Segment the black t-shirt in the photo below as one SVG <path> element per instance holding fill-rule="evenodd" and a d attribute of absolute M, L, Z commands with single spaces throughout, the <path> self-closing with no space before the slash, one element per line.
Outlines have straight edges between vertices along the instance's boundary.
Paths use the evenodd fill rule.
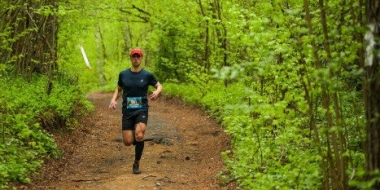
<path fill-rule="evenodd" d="M 158 81 L 155 78 L 151 73 L 143 69 L 139 72 L 133 72 L 129 69 L 120 72 L 118 82 L 118 86 L 123 89 L 123 106 L 122 110 L 123 114 L 132 114 L 137 111 L 148 110 L 148 101 L 147 97 L 148 89 L 149 85 L 154 86 L 156 85 Z"/>

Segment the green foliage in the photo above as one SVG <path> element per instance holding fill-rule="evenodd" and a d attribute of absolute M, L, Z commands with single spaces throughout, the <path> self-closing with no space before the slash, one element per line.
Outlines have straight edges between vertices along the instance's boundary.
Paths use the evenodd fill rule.
<path fill-rule="evenodd" d="M 56 24 L 57 1 L 50 1 L 42 2 L 38 0 L 32 0 L 27 2 L 12 2 L 6 1 L 1 3 L 0 13 L 2 17 L 0 20 L 0 63 L 15 67 L 14 68 L 13 72 L 29 79 L 33 73 L 51 73 L 54 68 L 57 57 L 55 53 L 55 45 L 57 31 Z"/>
<path fill-rule="evenodd" d="M 234 176 L 244 188 L 265 189 L 279 189 L 283 188 L 296 189 L 306 189 L 311 186 L 318 187 L 320 183 L 319 159 L 321 159 L 317 152 L 315 145 L 308 136 L 308 130 L 303 129 L 307 118 L 299 116 L 303 115 L 294 110 L 287 108 L 287 101 L 281 101 L 274 104 L 267 102 L 272 99 L 255 94 L 252 98 L 251 106 L 240 102 L 233 105 L 228 106 L 224 112 L 223 124 L 226 126 L 226 132 L 232 135 L 233 139 L 233 143 L 236 149 L 233 153 L 233 158 L 226 157 L 227 163 L 231 168 Z"/>
<path fill-rule="evenodd" d="M 354 180 L 350 181 L 350 185 L 356 188 L 363 190 L 370 190 L 374 189 L 375 185 L 380 182 L 380 172 L 377 170 L 369 174 L 372 178 L 370 180 L 366 181 L 365 179 L 365 175 L 368 175 L 368 172 L 366 172 L 363 168 L 359 168 L 357 176 L 360 177 L 356 180 Z"/>
<path fill-rule="evenodd" d="M 274 6 L 270 3 L 256 3 L 255 8 L 240 7 L 235 4 L 231 5 L 226 14 L 226 18 L 233 18 L 240 22 L 226 22 L 229 32 L 228 38 L 230 43 L 229 59 L 231 64 L 223 67 L 218 63 L 214 63 L 214 76 L 227 83 L 227 87 L 220 82 L 193 81 L 185 79 L 187 85 L 164 83 L 165 91 L 168 95 L 178 95 L 184 100 L 200 106 L 210 111 L 210 114 L 222 122 L 226 131 L 232 138 L 232 150 L 223 153 L 229 172 L 223 177 L 224 181 L 236 180 L 242 189 L 321 189 L 327 159 L 328 138 L 334 133 L 342 133 L 347 142 L 346 152 L 342 153 L 347 162 L 346 175 L 353 176 L 351 183 L 358 187 L 364 187 L 369 184 L 354 183 L 361 178 L 356 171 L 364 167 L 364 156 L 362 144 L 365 138 L 364 134 L 363 106 L 361 93 L 356 90 L 360 87 L 360 69 L 354 66 L 358 58 L 351 53 L 357 51 L 360 47 L 357 42 L 335 43 L 331 45 L 333 52 L 329 61 L 326 52 L 318 50 L 323 63 L 329 63 L 328 67 L 317 68 L 314 64 L 315 58 L 312 52 L 312 47 L 308 45 L 312 39 L 308 34 L 308 29 L 303 27 L 306 21 L 299 18 L 303 8 L 296 4 L 289 4 L 290 9 L 283 11 L 281 4 Z M 331 128 L 327 127 L 326 109 L 321 105 L 322 90 L 326 90 L 332 94 L 336 93 L 340 105 L 330 105 L 331 110 L 339 110 L 344 119 L 340 121 L 336 120 Z M 349 40 L 351 35 L 355 35 L 355 30 L 344 25 L 343 36 L 339 41 L 343 39 Z M 316 25 L 318 43 L 323 44 L 323 37 Z M 311 122 L 315 122 L 319 131 L 314 131 Z M 331 33 L 331 38 L 339 38 L 337 34 Z M 339 115 L 331 114 L 334 120 Z M 168 67 L 160 72 L 173 69 Z M 337 26 L 332 23 L 332 28 Z M 316 141 L 317 135 L 320 140 Z"/>
<path fill-rule="evenodd" d="M 144 10 L 145 7 L 149 7 L 150 2 L 141 1 L 137 2 L 119 1 L 93 1 L 85 0 L 78 2 L 70 2 L 60 3 L 59 16 L 60 30 L 58 40 L 58 50 L 60 70 L 70 77 L 75 77 L 79 83 L 82 90 L 86 91 L 109 89 L 114 89 L 116 85 L 119 72 L 124 69 L 130 66 L 129 52 L 132 48 L 139 47 L 146 53 L 145 60 L 146 65 L 150 65 L 150 58 L 149 49 L 144 46 L 146 36 L 148 31 L 152 30 L 145 21 L 150 19 L 146 12 L 143 16 L 139 16 L 139 9 Z M 83 59 L 80 49 L 81 45 L 84 49 L 92 69 L 88 69 Z M 145 10 L 149 13 L 150 10 Z M 111 88 L 108 86 L 112 84 Z"/>
<path fill-rule="evenodd" d="M 74 127 L 75 120 L 74 113 L 78 113 L 77 110 L 81 109 L 83 114 L 92 109 L 92 105 L 86 100 L 81 91 L 76 87 L 54 81 L 52 93 L 49 96 L 46 92 L 47 77 L 43 76 L 35 76 L 30 83 L 22 79 L 7 76 L 0 78 L 0 88 L 2 92 L 0 100 L 0 124 L 1 128 L 0 163 L 0 188 L 6 188 L 9 182 L 16 181 L 24 183 L 30 182 L 30 177 L 36 169 L 40 167 L 45 159 L 50 158 L 58 158 L 61 154 L 54 140 L 47 130 L 58 129 L 65 126 Z"/>
<path fill-rule="evenodd" d="M 165 91 L 162 93 L 168 96 L 173 96 L 182 98 L 185 101 L 191 104 L 196 105 L 200 105 L 200 101 L 202 94 L 199 88 L 196 87 L 196 85 L 185 85 L 168 83 L 165 83 Z M 185 89 L 184 91 L 185 87 L 186 86 L 186 91 Z"/>
<path fill-rule="evenodd" d="M 224 182 L 237 181 L 240 187 L 246 189 L 321 189 L 324 183 L 333 184 L 331 171 L 335 170 L 340 159 L 344 159 L 344 170 L 339 176 L 349 176 L 350 182 L 353 186 L 366 189 L 374 182 L 361 183 L 363 176 L 358 172 L 364 168 L 363 143 L 365 139 L 363 98 L 361 92 L 361 80 L 362 46 L 361 41 L 363 6 L 356 2 L 347 6 L 345 1 L 323 1 L 326 12 L 326 20 L 322 19 L 320 1 L 210 1 L 206 0 L 194 1 L 171 0 L 167 1 L 140 1 L 132 3 L 124 0 L 116 1 L 98 1 L 89 3 L 85 0 L 74 4 L 63 4 L 60 9 L 62 13 L 59 54 L 61 58 L 60 65 L 66 77 L 78 78 L 81 88 L 87 90 L 95 88 L 112 91 L 116 85 L 117 73 L 129 66 L 128 51 L 133 47 L 141 47 L 145 53 L 145 63 L 164 85 L 164 95 L 179 97 L 185 101 L 208 110 L 210 114 L 223 124 L 225 130 L 232 138 L 232 150 L 223 153 L 229 172 L 220 175 Z M 94 70 L 87 70 L 78 49 L 78 45 L 84 46 Z M 306 16 L 305 6 L 310 9 L 310 24 Z M 342 151 L 330 144 L 335 139 Z"/>

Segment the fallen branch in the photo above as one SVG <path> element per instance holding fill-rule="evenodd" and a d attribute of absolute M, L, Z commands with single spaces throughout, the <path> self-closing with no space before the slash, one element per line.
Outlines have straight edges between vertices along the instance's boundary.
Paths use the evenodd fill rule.
<path fill-rule="evenodd" d="M 82 182 L 95 181 L 99 181 L 99 179 L 74 179 L 71 181 L 76 182 Z"/>

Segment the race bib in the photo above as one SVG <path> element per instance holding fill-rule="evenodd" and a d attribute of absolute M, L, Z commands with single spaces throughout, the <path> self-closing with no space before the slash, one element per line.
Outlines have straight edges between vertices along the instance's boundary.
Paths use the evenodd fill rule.
<path fill-rule="evenodd" d="M 142 102 L 142 97 L 127 97 L 127 109 L 136 109 L 141 108 L 143 107 Z"/>

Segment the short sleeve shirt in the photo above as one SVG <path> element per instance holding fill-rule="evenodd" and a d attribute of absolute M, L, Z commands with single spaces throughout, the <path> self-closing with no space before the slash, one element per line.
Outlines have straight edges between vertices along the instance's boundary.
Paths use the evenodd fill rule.
<path fill-rule="evenodd" d="M 147 95 L 149 86 L 155 86 L 158 82 L 153 75 L 149 72 L 143 69 L 139 72 L 133 72 L 129 69 L 120 72 L 118 82 L 118 86 L 123 89 L 123 106 L 122 110 L 123 114 L 132 114 L 138 111 L 148 111 L 148 100 Z"/>

